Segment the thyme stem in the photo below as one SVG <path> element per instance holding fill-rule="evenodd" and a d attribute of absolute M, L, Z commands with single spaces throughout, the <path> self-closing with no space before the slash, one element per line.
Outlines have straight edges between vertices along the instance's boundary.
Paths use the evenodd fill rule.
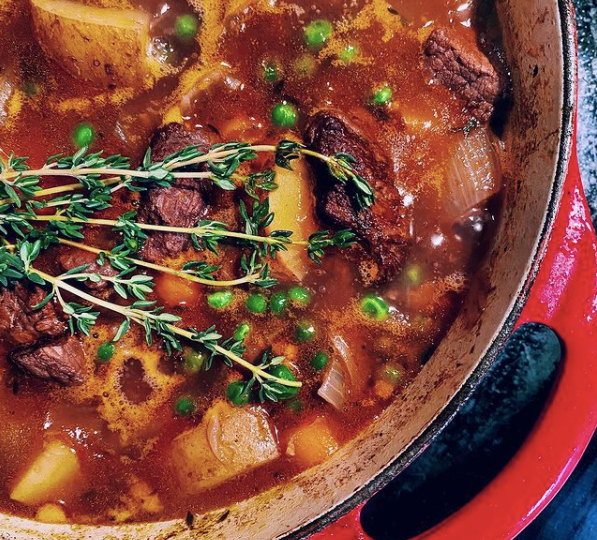
<path fill-rule="evenodd" d="M 94 305 L 119 314 L 134 321 L 143 327 L 145 320 L 150 320 L 156 318 L 156 316 L 139 309 L 134 309 L 124 306 L 120 306 L 93 296 L 71 285 L 60 278 L 48 274 L 36 268 L 31 268 L 30 271 L 35 273 L 42 279 L 51 285 L 55 289 L 61 289 L 70 293 Z M 225 348 L 219 345 L 214 345 L 213 348 L 219 354 L 226 357 L 238 365 L 250 371 L 254 376 L 263 380 L 267 380 L 291 387 L 300 388 L 303 384 L 299 381 L 290 381 L 276 377 L 263 370 Z M 172 333 L 191 341 L 197 341 L 194 332 L 169 324 L 165 324 L 166 328 Z"/>
<path fill-rule="evenodd" d="M 136 222 L 136 224 L 139 228 L 144 230 L 185 234 L 193 234 L 199 236 L 214 235 L 256 242 L 273 245 L 298 246 L 306 247 L 310 244 L 306 241 L 281 240 L 274 238 L 247 234 L 239 232 L 203 227 L 179 227 L 156 225 Z M 112 227 L 119 225 L 118 220 L 100 219 L 90 219 L 86 220 L 57 215 L 36 215 L 23 218 L 30 221 L 50 222 L 55 221 L 73 223 L 78 223 L 86 225 L 111 226 Z"/>
<path fill-rule="evenodd" d="M 222 287 L 226 288 L 254 282 L 259 278 L 260 274 L 256 273 L 236 280 L 224 281 L 209 280 L 200 278 L 186 272 L 155 264 L 139 259 L 128 257 L 121 257 L 137 266 L 144 267 L 148 269 L 175 276 L 196 283 L 212 287 Z M 103 254 L 109 257 L 115 255 L 110 251 L 104 250 L 66 239 L 58 238 L 58 243 L 77 248 L 98 255 Z"/>

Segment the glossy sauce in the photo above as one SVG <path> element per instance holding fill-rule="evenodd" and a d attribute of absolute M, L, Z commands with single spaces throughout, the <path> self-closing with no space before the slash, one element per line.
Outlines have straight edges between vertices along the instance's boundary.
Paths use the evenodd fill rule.
<path fill-rule="evenodd" d="M 84 523 L 156 520 L 221 506 L 248 497 L 299 473 L 302 468 L 283 451 L 293 430 L 323 416 L 339 444 L 347 442 L 368 424 L 409 384 L 445 333 L 458 310 L 484 248 L 456 231 L 444 179 L 451 174 L 451 161 L 471 117 L 449 90 L 433 83 L 421 60 L 421 44 L 434 26 L 450 27 L 465 40 L 486 39 L 493 51 L 499 50 L 494 25 L 474 26 L 474 10 L 468 2 L 439 0 L 341 1 L 206 2 L 198 42 L 171 53 L 179 72 L 163 79 L 151 90 L 131 94 L 126 88 L 99 89 L 77 79 L 46 59 L 32 36 L 26 0 L 16 0 L 14 18 L 1 22 L 0 61 L 4 74 L 11 65 L 20 97 L 0 125 L 0 149 L 30 156 L 33 164 L 42 163 L 48 154 L 73 152 L 72 131 L 79 122 L 91 123 L 97 134 L 91 149 L 141 158 L 155 129 L 165 120 L 182 119 L 186 129 L 205 129 L 221 140 L 274 143 L 289 135 L 300 137 L 311 113 L 323 108 L 349 112 L 369 126 L 367 134 L 389 153 L 410 224 L 413 243 L 404 271 L 388 284 L 373 290 L 361 284 L 357 267 L 339 252 L 326 257 L 322 267 L 311 266 L 303 282 L 314 298 L 308 307 L 292 307 L 284 316 L 248 314 L 243 302 L 251 290 L 237 290 L 232 310 L 218 311 L 209 308 L 204 290 L 172 309 L 188 325 L 203 329 L 215 324 L 223 335 L 230 336 L 241 321 L 250 320 L 252 327 L 246 358 L 256 359 L 269 344 L 276 354 L 285 355 L 304 385 L 296 400 L 264 404 L 279 443 L 282 458 L 191 497 L 181 491 L 169 457 L 174 437 L 198 424 L 215 400 L 225 397 L 228 383 L 242 374 L 217 362 L 210 371 L 191 376 L 183 372 L 181 358 L 156 347 L 149 350 L 136 329 L 117 345 L 117 353 L 109 364 L 96 363 L 90 381 L 78 388 L 65 388 L 21 375 L 3 361 L 0 365 L 0 510 L 34 517 L 38 508 L 17 503 L 8 497 L 15 482 L 43 447 L 44 441 L 57 435 L 71 442 L 81 463 L 81 481 L 59 501 L 70 521 Z M 338 355 L 338 339 L 345 343 L 358 369 L 358 389 L 343 411 L 337 411 L 317 395 L 323 375 L 309 366 L 317 351 Z M 167 35 L 176 15 L 191 10 L 183 0 L 164 4 L 162 0 L 136 0 L 129 5 L 146 10 L 154 17 L 153 31 Z M 329 45 L 316 54 L 303 45 L 303 29 L 311 20 L 322 18 L 330 20 L 336 29 Z M 382 295 L 391 306 L 391 318 L 383 323 L 362 318 L 358 299 L 371 292 Z M 283 100 L 296 104 L 301 118 L 292 134 L 271 125 L 271 108 Z M 120 321 L 107 315 L 84 345 L 92 360 L 100 344 L 112 337 Z M 140 479 L 159 500 L 159 510 L 140 507 L 126 496 Z M 388 84 L 395 94 L 390 109 L 371 108 L 369 98 L 376 88 Z M 307 320 L 317 328 L 316 339 L 304 345 L 297 345 L 292 336 L 298 321 Z M 173 411 L 178 396 L 192 396 L 197 406 L 193 418 L 178 418 Z M 379 385 L 380 371 L 390 364 L 400 370 L 401 379 L 389 392 Z M 275 61 L 284 70 L 281 85 L 263 81 L 263 62 Z M 344 66 L 336 56 L 348 44 L 356 44 L 360 52 L 356 62 Z M 109 248 L 110 232 L 89 229 L 86 241 Z M 115 216 L 132 207 L 136 196 L 125 195 L 105 216 Z M 224 250 L 225 267 L 234 268 L 239 254 L 232 248 Z M 47 271 L 56 271 L 55 253 L 49 253 L 42 262 Z M 283 274 L 274 292 L 297 284 Z M 502 144 L 495 142 L 496 153 L 504 160 Z M 222 208 L 219 215 L 232 217 Z"/>

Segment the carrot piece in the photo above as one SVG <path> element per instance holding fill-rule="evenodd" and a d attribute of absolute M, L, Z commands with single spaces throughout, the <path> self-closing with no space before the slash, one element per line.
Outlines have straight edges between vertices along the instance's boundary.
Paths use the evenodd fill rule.
<path fill-rule="evenodd" d="M 338 450 L 339 445 L 331 432 L 326 420 L 319 418 L 313 422 L 298 429 L 290 438 L 287 449 L 287 454 L 294 457 L 299 464 L 305 468 L 309 468 L 323 462 L 330 456 Z"/>
<path fill-rule="evenodd" d="M 164 303 L 169 307 L 173 307 L 181 305 L 193 305 L 197 303 L 200 297 L 201 287 L 199 284 L 167 274 L 162 274 L 156 280 L 155 290 Z"/>

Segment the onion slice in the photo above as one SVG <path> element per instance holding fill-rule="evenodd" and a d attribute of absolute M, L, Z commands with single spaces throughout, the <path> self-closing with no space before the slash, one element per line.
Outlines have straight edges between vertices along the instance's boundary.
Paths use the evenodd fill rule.
<path fill-rule="evenodd" d="M 339 361 L 335 358 L 331 363 L 329 368 L 325 376 L 321 386 L 317 392 L 318 396 L 330 404 L 339 411 L 342 411 L 346 398 L 346 388 L 345 375 Z"/>
<path fill-rule="evenodd" d="M 444 195 L 444 201 L 446 212 L 451 219 L 456 220 L 500 190 L 501 171 L 499 159 L 496 149 L 496 143 L 487 129 L 479 128 L 467 134 L 462 134 L 461 139 L 454 147 L 450 161 L 447 168 L 447 176 Z"/>
<path fill-rule="evenodd" d="M 332 360 L 329 368 L 317 393 L 323 399 L 339 411 L 342 411 L 348 395 L 352 390 L 351 386 L 352 382 L 358 379 L 356 372 L 356 367 L 349 346 L 343 337 L 337 335 L 332 338 L 332 343 L 337 353 Z"/>

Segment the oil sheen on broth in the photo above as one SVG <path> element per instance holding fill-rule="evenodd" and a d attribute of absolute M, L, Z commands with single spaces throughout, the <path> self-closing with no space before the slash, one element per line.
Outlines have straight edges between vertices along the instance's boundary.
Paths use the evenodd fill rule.
<path fill-rule="evenodd" d="M 110 344 L 123 318 L 104 312 L 88 337 L 77 335 L 84 348 L 84 362 L 66 378 L 34 373 L 39 347 L 67 337 L 41 333 L 29 342 L 15 342 L 8 314 L 15 291 L 4 291 L 0 307 L 3 352 L 0 373 L 0 510 L 50 522 L 105 523 L 160 520 L 233 503 L 280 483 L 326 459 L 379 415 L 416 375 L 452 322 L 490 239 L 498 209 L 505 149 L 497 135 L 508 105 L 507 74 L 491 5 L 457 0 L 188 0 L 0 0 L 0 146 L 3 158 L 12 151 L 39 167 L 50 154 L 71 154 L 81 145 L 90 143 L 90 150 L 129 156 L 136 168 L 151 142 L 155 154 L 176 152 L 186 145 L 237 141 L 274 145 L 283 138 L 302 141 L 323 154 L 348 151 L 361 163 L 359 171 L 376 189 L 378 214 L 356 213 L 345 188 L 330 180 L 328 171 L 314 160 L 298 160 L 292 172 L 277 168 L 278 190 L 258 193 L 262 202 L 267 195 L 276 218 L 270 228 L 293 230 L 299 240 L 320 229 L 354 229 L 357 245 L 327 251 L 320 267 L 293 248 L 270 263 L 277 285 L 263 290 L 247 285 L 219 290 L 156 272 L 153 299 L 180 318 L 185 326 L 204 330 L 214 325 L 224 337 L 236 336 L 246 347 L 244 357 L 257 364 L 270 345 L 273 356 L 284 356 L 283 367 L 304 384 L 297 393 L 275 402 L 237 394 L 236 382 L 249 379 L 246 370 L 229 367 L 219 358 L 206 370 L 206 350 L 185 343 L 182 351 L 169 354 L 157 339 L 147 347 L 142 330 L 133 328 L 121 341 Z M 226 222 L 232 230 L 244 230 L 238 202 L 252 203 L 245 193 L 184 186 L 150 194 L 120 190 L 102 218 L 114 218 L 131 209 L 151 223 L 171 225 L 195 204 L 197 218 Z M 220 267 L 215 278 L 229 281 L 241 275 L 239 246 L 223 246 L 218 253 L 199 252 L 179 237 L 156 233 L 138 256 L 176 270 L 192 259 Z M 85 23 L 91 8 L 109 21 L 118 13 L 134 14 L 140 29 L 108 50 L 93 41 L 109 34 L 103 29 L 92 36 L 89 50 L 73 54 L 68 48 L 70 25 L 59 36 L 48 27 L 57 13 L 77 13 L 74 28 Z M 43 253 L 36 265 L 53 275 L 94 261 L 73 247 L 55 246 Z M 84 227 L 85 243 L 105 250 L 116 243 L 110 228 Z M 275 166 L 271 155 L 262 155 L 250 166 L 259 171 Z M 67 183 L 62 177 L 43 177 L 44 188 Z M 174 197 L 182 197 L 183 214 L 168 209 Z M 107 287 L 97 286 L 92 294 L 113 300 Z M 32 349 L 34 367 L 23 360 L 23 346 Z"/>

